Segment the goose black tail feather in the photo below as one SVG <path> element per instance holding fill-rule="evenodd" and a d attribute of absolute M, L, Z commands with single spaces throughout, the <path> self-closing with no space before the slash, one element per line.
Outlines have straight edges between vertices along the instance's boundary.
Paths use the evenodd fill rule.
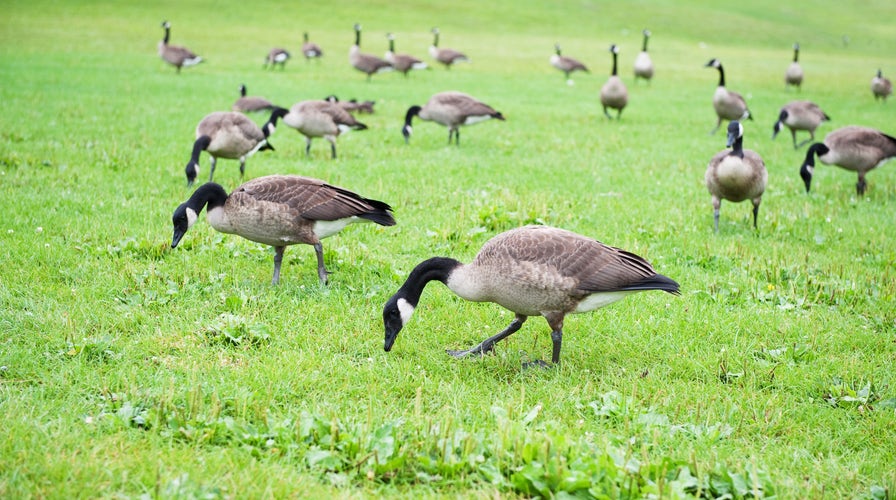
<path fill-rule="evenodd" d="M 622 290 L 632 291 L 645 290 L 661 290 L 676 295 L 680 295 L 679 284 L 670 278 L 660 274 L 657 274 L 647 277 L 621 289 Z"/>

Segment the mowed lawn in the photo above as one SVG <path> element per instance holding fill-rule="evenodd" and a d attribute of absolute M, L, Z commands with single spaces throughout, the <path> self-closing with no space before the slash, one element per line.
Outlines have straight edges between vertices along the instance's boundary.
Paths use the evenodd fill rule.
<path fill-rule="evenodd" d="M 833 119 L 819 128 L 815 138 L 852 123 L 896 134 L 896 102 L 875 102 L 869 84 L 877 70 L 896 76 L 896 3 L 890 2 L 542 2 L 525 1 L 391 2 L 63 2 L 5 1 L 0 27 L 0 212 L 0 497 L 17 498 L 551 497 L 674 497 L 888 498 L 896 483 L 896 163 L 871 171 L 865 197 L 856 196 L 856 173 L 818 163 L 809 195 L 798 174 L 807 147 L 794 152 L 788 130 L 770 139 L 780 107 L 792 99 L 813 99 Z M 339 136 L 337 161 L 319 138 L 306 158 L 304 137 L 281 123 L 270 140 L 274 147 L 248 159 L 245 180 L 277 173 L 316 177 L 394 206 L 397 226 L 355 225 L 323 242 L 331 283 L 319 285 L 313 249 L 303 245 L 287 248 L 279 286 L 271 286 L 273 249 L 211 229 L 204 214 L 173 251 L 171 212 L 191 194 L 184 173 L 198 123 L 208 112 L 230 109 L 241 84 L 282 106 L 329 95 L 376 101 L 374 114 L 357 116 L 369 129 Z M 382 307 L 419 261 L 438 255 L 469 261 L 491 236 L 527 223 L 562 227 L 639 254 L 681 285 L 681 296 L 646 291 L 598 312 L 566 317 L 561 365 L 546 369 L 523 369 L 523 362 L 550 357 L 550 331 L 543 318 L 532 318 L 490 356 L 456 361 L 444 350 L 468 348 L 506 327 L 514 315 L 496 305 L 463 302 L 438 282 L 428 287 L 415 314 L 389 353 L 383 351 Z M 712 230 L 712 206 L 702 178 L 710 157 L 725 147 L 724 129 L 710 136 L 716 118 L 710 104 L 719 74 L 703 65 L 713 57 L 723 61 L 728 88 L 744 95 L 755 119 L 745 122 L 744 146 L 762 155 L 770 176 L 754 231 L 750 203 L 722 203 L 719 234 Z M 492 105 L 507 118 L 461 129 L 460 147 L 448 146 L 446 128 L 417 119 L 409 145 L 400 134 L 406 109 L 445 89 L 465 91 Z M 397 49 L 434 64 L 430 71 L 375 75 L 370 82 L 347 63 L 355 22 L 363 24 L 362 50 L 382 56 L 392 31 Z M 619 69 L 631 97 L 620 121 L 606 119 L 597 96 L 609 73 L 613 43 L 620 47 Z M 185 45 L 206 60 L 178 74 L 156 54 L 163 19 L 172 23 L 171 44 Z M 646 27 L 654 33 L 648 46 L 657 71 L 653 83 L 634 82 L 631 68 Z M 442 45 L 466 52 L 473 62 L 445 70 L 426 54 L 437 25 Z M 570 84 L 547 62 L 555 43 L 590 67 Z M 795 41 L 806 78 L 800 92 L 783 86 Z M 241 184 L 236 161 L 219 160 L 214 179 L 229 191 Z M 276 45 L 294 53 L 283 70 L 262 69 L 263 56 Z M 325 50 L 322 60 L 306 62 L 298 55 L 304 31 Z M 207 181 L 209 156 L 202 153 L 199 182 Z"/>

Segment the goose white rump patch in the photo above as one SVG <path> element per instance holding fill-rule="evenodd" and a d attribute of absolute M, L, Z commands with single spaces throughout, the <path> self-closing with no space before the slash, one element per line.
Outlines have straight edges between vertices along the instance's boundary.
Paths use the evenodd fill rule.
<path fill-rule="evenodd" d="M 348 225 L 355 222 L 362 220 L 355 216 L 351 217 L 329 221 L 316 221 L 314 225 L 313 231 L 319 239 L 323 239 L 338 233 Z"/>
<path fill-rule="evenodd" d="M 601 292 L 590 295 L 578 304 L 574 312 L 579 313 L 586 312 L 598 309 L 618 301 L 635 292 L 633 291 L 619 291 L 617 292 Z"/>
<path fill-rule="evenodd" d="M 477 116 L 468 116 L 464 122 L 465 125 L 471 125 L 485 121 L 491 119 L 491 115 L 479 115 Z"/>

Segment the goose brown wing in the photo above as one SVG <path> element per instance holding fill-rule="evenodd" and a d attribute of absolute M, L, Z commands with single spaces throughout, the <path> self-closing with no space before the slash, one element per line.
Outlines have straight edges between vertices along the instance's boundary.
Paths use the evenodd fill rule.
<path fill-rule="evenodd" d="M 477 100 L 471 96 L 460 92 L 446 92 L 437 96 L 439 103 L 444 106 L 456 107 L 462 114 L 469 116 L 473 116 L 492 115 L 498 112 L 490 106 Z"/>

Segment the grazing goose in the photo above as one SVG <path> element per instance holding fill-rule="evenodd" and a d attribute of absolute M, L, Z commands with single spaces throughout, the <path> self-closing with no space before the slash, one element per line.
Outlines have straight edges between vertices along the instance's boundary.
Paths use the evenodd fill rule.
<path fill-rule="evenodd" d="M 407 77 L 408 71 L 416 69 L 429 69 L 426 63 L 414 57 L 407 54 L 396 54 L 394 46 L 394 35 L 391 33 L 387 33 L 387 38 L 389 42 L 389 50 L 384 54 L 384 59 L 391 64 L 398 71 L 402 73 Z"/>
<path fill-rule="evenodd" d="M 323 100 L 336 104 L 350 113 L 370 114 L 374 114 L 374 106 L 376 102 L 371 100 L 359 101 L 356 99 L 351 99 L 347 101 L 340 101 L 338 97 L 334 95 L 329 95 Z"/>
<path fill-rule="evenodd" d="M 647 48 L 648 40 L 651 35 L 650 31 L 645 29 L 643 32 L 643 43 L 642 50 L 636 58 L 634 65 L 635 82 L 639 78 L 646 80 L 649 85 L 654 73 L 654 67 Z"/>
<path fill-rule="evenodd" d="M 573 82 L 570 78 L 570 73 L 577 71 L 582 71 L 588 73 L 589 71 L 585 65 L 576 59 L 564 56 L 561 53 L 561 48 L 559 44 L 555 44 L 555 54 L 551 56 L 549 60 L 551 65 L 557 69 L 563 72 L 568 83 Z"/>
<path fill-rule="evenodd" d="M 714 58 L 707 63 L 704 67 L 715 67 L 719 72 L 719 83 L 713 97 L 713 106 L 718 118 L 717 126 L 710 133 L 715 134 L 723 120 L 743 120 L 748 119 L 752 120 L 751 114 L 744 99 L 741 94 L 727 90 L 725 86 L 725 79 L 724 70 L 720 61 Z"/>
<path fill-rule="evenodd" d="M 876 101 L 881 98 L 886 102 L 887 97 L 892 94 L 892 84 L 890 80 L 882 76 L 882 71 L 879 69 L 876 76 L 871 80 L 871 89 L 875 97 Z"/>
<path fill-rule="evenodd" d="M 429 52 L 431 57 L 444 65 L 448 70 L 454 64 L 460 62 L 470 62 L 470 60 L 464 53 L 448 48 L 439 48 L 439 37 L 440 33 L 438 28 L 434 27 L 432 31 L 434 38 L 433 44 L 429 48 Z"/>
<path fill-rule="evenodd" d="M 856 187 L 858 196 L 864 195 L 867 185 L 864 177 L 868 171 L 872 170 L 888 160 L 896 156 L 896 138 L 875 129 L 857 126 L 848 126 L 833 131 L 826 136 L 823 143 L 814 143 L 808 149 L 805 160 L 800 170 L 800 174 L 805 184 L 806 192 L 809 192 L 815 165 L 815 155 L 825 164 L 835 165 L 848 170 L 857 172 L 858 180 Z"/>
<path fill-rule="evenodd" d="M 162 59 L 176 67 L 178 74 L 182 66 L 193 66 L 198 64 L 204 60 L 183 46 L 169 45 L 170 33 L 170 22 L 164 21 L 161 25 L 165 32 L 164 39 L 158 43 L 158 54 Z"/>
<path fill-rule="evenodd" d="M 751 200 L 753 205 L 754 228 L 758 228 L 758 212 L 762 196 L 767 184 L 767 171 L 763 160 L 755 151 L 743 148 L 743 125 L 737 120 L 730 122 L 728 126 L 727 147 L 731 147 L 732 151 L 723 150 L 718 153 L 710 160 L 705 175 L 705 183 L 712 197 L 712 203 L 714 211 L 714 230 L 718 232 L 720 207 L 722 199 L 734 202 L 740 202 L 746 200 Z"/>
<path fill-rule="evenodd" d="M 238 98 L 232 106 L 232 110 L 245 113 L 267 111 L 273 110 L 275 106 L 268 100 L 262 97 L 256 96 L 247 96 L 247 89 L 244 83 L 240 87 L 240 98 Z"/>
<path fill-rule="evenodd" d="M 454 135 L 455 139 L 455 144 L 459 146 L 459 127 L 466 125 L 472 125 L 492 118 L 504 121 L 504 116 L 490 106 L 464 93 L 453 91 L 435 93 L 423 107 L 416 105 L 410 107 L 406 112 L 405 123 L 401 130 L 407 144 L 412 133 L 412 118 L 417 115 L 422 120 L 433 121 L 447 127 L 449 130 L 448 145 Z"/>
<path fill-rule="evenodd" d="M 324 264 L 321 240 L 337 233 L 351 223 L 371 221 L 384 226 L 395 226 L 390 206 L 382 202 L 364 198 L 348 190 L 330 185 L 318 179 L 296 176 L 271 175 L 254 179 L 240 186 L 228 196 L 222 186 L 209 182 L 198 188 L 189 199 L 176 209 L 172 218 L 174 231 L 171 247 L 175 248 L 189 228 L 194 224 L 202 210 L 207 206 L 207 220 L 215 230 L 223 233 L 236 234 L 251 241 L 273 246 L 275 250 L 273 284 L 278 284 L 283 254 L 286 246 L 297 244 L 311 244 L 316 252 L 320 282 L 326 284 L 329 273 Z"/>
<path fill-rule="evenodd" d="M 628 99 L 628 92 L 626 87 L 622 81 L 618 76 L 617 69 L 618 48 L 614 43 L 609 50 L 612 55 L 613 62 L 611 75 L 608 80 L 602 87 L 600 93 L 600 98 L 604 113 L 608 118 L 612 118 L 607 108 L 618 110 L 617 119 L 621 118 L 621 114 L 627 103 Z"/>
<path fill-rule="evenodd" d="M 336 137 L 350 130 L 363 130 L 368 127 L 357 120 L 348 112 L 335 103 L 322 100 L 310 100 L 296 103 L 283 118 L 285 124 L 295 129 L 306 137 L 306 156 L 310 155 L 310 150 L 312 139 L 318 137 L 322 137 L 331 143 L 331 158 L 336 159 Z"/>
<path fill-rule="evenodd" d="M 830 117 L 825 113 L 821 109 L 818 105 L 810 101 L 792 101 L 781 108 L 778 120 L 774 125 L 772 139 L 775 139 L 784 124 L 790 129 L 793 139 L 794 149 L 797 149 L 805 144 L 814 140 L 814 132 L 819 125 L 824 121 L 829 121 Z M 796 130 L 804 130 L 810 132 L 810 138 L 798 144 L 796 141 Z"/>
<path fill-rule="evenodd" d="M 289 52 L 282 48 L 272 48 L 265 58 L 264 67 L 269 67 L 272 69 L 279 64 L 281 69 L 285 69 L 285 63 L 291 56 Z"/>
<path fill-rule="evenodd" d="M 553 347 L 551 363 L 559 363 L 564 319 L 567 314 L 587 312 L 606 306 L 636 292 L 647 290 L 660 290 L 679 295 L 679 284 L 669 278 L 656 273 L 647 261 L 636 255 L 566 230 L 543 226 L 527 226 L 501 233 L 485 243 L 471 264 L 464 264 L 452 258 L 435 257 L 424 261 L 414 268 L 405 282 L 384 306 L 385 351 L 390 351 L 398 334 L 411 318 L 425 287 L 430 281 L 439 280 L 462 299 L 479 302 L 494 302 L 515 313 L 515 317 L 507 328 L 470 349 L 458 351 L 448 350 L 449 354 L 457 358 L 472 354 L 483 355 L 493 351 L 495 344 L 517 331 L 529 316 L 543 315 L 550 327 Z M 534 364 L 547 365 L 539 360 Z"/>
<path fill-rule="evenodd" d="M 350 47 L 349 54 L 349 61 L 354 68 L 366 74 L 368 83 L 371 79 L 371 74 L 394 70 L 393 66 L 388 62 L 373 55 L 360 52 L 361 32 L 361 25 L 356 23 L 354 26 L 355 34 L 355 43 Z"/>
<path fill-rule="evenodd" d="M 785 85 L 788 86 L 792 85 L 801 90 L 801 84 L 803 80 L 803 71 L 798 61 L 800 47 L 798 43 L 793 44 L 794 54 L 793 60 L 787 69 L 785 76 Z"/>
<path fill-rule="evenodd" d="M 199 158 L 201 151 L 206 150 L 211 157 L 209 181 L 213 181 L 217 158 L 236 159 L 240 160 L 240 179 L 244 174 L 246 159 L 259 150 L 273 150 L 267 139 L 274 132 L 278 118 L 282 118 L 288 110 L 275 107 L 268 122 L 261 128 L 243 114 L 238 112 L 213 112 L 202 119 L 196 129 L 196 137 L 190 159 L 185 168 L 188 184 L 192 186 L 199 172 Z"/>
<path fill-rule="evenodd" d="M 321 48 L 315 43 L 309 41 L 309 35 L 306 31 L 303 35 L 303 39 L 302 52 L 306 60 L 314 59 L 322 57 L 323 53 Z"/>

